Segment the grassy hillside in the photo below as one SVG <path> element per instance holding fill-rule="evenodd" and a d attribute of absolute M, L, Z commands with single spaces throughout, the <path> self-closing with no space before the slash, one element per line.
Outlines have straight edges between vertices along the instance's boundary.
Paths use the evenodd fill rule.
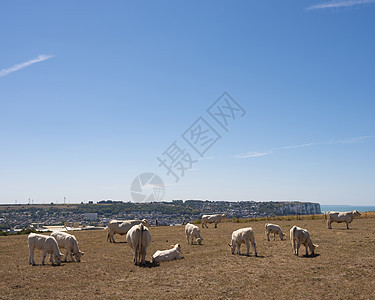
<path fill-rule="evenodd" d="M 287 236 L 287 240 L 265 241 L 264 226 L 266 220 L 241 223 L 227 222 L 218 225 L 218 228 L 201 229 L 204 245 L 186 245 L 183 226 L 150 228 L 153 241 L 149 247 L 146 259 L 150 260 L 153 253 L 159 249 L 167 249 L 172 244 L 181 243 L 184 260 L 162 263 L 158 266 L 138 267 L 132 263 L 133 252 L 125 242 L 125 237 L 115 236 L 123 243 L 111 244 L 106 241 L 106 231 L 83 231 L 74 233 L 78 239 L 81 250 L 86 252 L 81 263 L 63 263 L 62 266 L 41 265 L 41 253 L 37 250 L 35 258 L 37 266 L 28 266 L 27 236 L 0 237 L 0 253 L 1 299 L 104 299 L 182 299 L 236 299 L 240 298 L 255 299 L 289 299 L 293 297 L 309 299 L 371 299 L 375 293 L 375 259 L 374 255 L 375 235 L 375 218 L 361 218 L 352 222 L 350 231 L 345 229 L 345 224 L 333 223 L 333 229 L 329 231 L 323 219 L 307 219 L 300 220 L 283 220 L 273 221 L 282 227 Z M 259 258 L 255 257 L 251 247 L 251 257 L 231 255 L 228 245 L 232 231 L 247 226 L 254 228 Z M 315 257 L 293 256 L 288 230 L 294 225 L 308 229 L 314 243 L 319 245 Z"/>

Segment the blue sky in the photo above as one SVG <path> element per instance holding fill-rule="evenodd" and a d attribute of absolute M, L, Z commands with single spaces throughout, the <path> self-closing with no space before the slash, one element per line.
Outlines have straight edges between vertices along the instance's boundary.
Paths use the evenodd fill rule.
<path fill-rule="evenodd" d="M 254 200 L 294 200 L 318 202 L 324 204 L 374 205 L 375 154 L 375 40 L 372 35 L 375 24 L 375 1 L 356 0 L 338 1 L 274 1 L 110 1 L 26 1 L 0 2 L 0 37 L 0 203 L 27 203 L 29 198 L 36 203 L 62 203 L 64 198 L 71 203 L 109 199 L 131 201 L 130 186 L 136 176 L 150 171 L 161 177 L 165 185 L 165 199 Z M 181 136 L 201 116 L 221 137 L 201 157 Z M 226 131 L 206 111 L 225 91 L 242 107 L 246 114 L 233 117 Z M 178 182 L 158 160 L 175 141 L 182 151 L 196 161 L 182 174 L 177 168 Z"/>

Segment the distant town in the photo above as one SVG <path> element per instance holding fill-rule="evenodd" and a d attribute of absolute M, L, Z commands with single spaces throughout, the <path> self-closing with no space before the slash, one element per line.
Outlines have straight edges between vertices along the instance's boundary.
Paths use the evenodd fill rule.
<path fill-rule="evenodd" d="M 321 214 L 320 203 L 273 201 L 262 202 L 248 201 L 238 201 L 234 202 L 226 201 L 191 200 L 174 200 L 171 202 L 161 202 L 139 203 L 107 200 L 103 200 L 96 203 L 89 201 L 89 203 L 73 204 L 36 204 L 0 205 L 0 230 L 7 232 L 15 232 L 29 228 L 39 229 L 50 226 L 55 226 L 78 227 L 82 228 L 89 227 L 105 227 L 111 219 L 127 220 L 132 219 L 145 219 L 152 225 L 167 226 L 180 224 L 200 220 L 203 214 L 225 213 L 228 218 L 250 218 L 285 215 L 298 215 Z"/>

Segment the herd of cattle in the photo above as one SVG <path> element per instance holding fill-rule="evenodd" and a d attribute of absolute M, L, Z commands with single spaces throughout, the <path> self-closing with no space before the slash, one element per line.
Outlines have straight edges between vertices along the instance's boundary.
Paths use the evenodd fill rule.
<path fill-rule="evenodd" d="M 54 232 L 49 236 L 32 233 L 28 235 L 29 259 L 29 264 L 35 265 L 34 256 L 34 249 L 42 250 L 43 256 L 42 263 L 44 266 L 46 254 L 50 254 L 50 263 L 60 265 L 62 260 L 63 255 L 59 249 L 65 249 L 66 253 L 63 261 L 67 261 L 68 253 L 73 263 L 75 260 L 79 262 L 84 252 L 80 251 L 78 245 L 76 238 L 72 235 L 65 232 Z M 134 264 L 145 264 L 145 259 L 147 247 L 151 242 L 151 235 L 147 227 L 150 224 L 144 219 L 138 220 L 123 221 L 113 220 L 109 222 L 107 240 L 115 243 L 114 234 L 126 235 L 126 240 L 128 244 L 134 251 Z M 228 244 L 233 255 L 237 248 L 237 254 L 241 254 L 240 249 L 241 244 L 245 244 L 247 248 L 247 255 L 249 255 L 250 245 L 251 243 L 256 257 L 257 255 L 254 233 L 251 227 L 237 229 L 232 234 L 231 243 Z M 305 229 L 295 226 L 290 229 L 290 238 L 292 243 L 293 253 L 298 256 L 300 245 L 304 245 L 306 250 L 306 256 L 309 248 L 312 256 L 317 245 L 312 244 L 309 232 Z M 152 263 L 181 259 L 181 246 L 177 244 L 170 249 L 166 250 L 159 250 L 154 253 L 152 257 Z M 345 222 L 348 230 L 348 224 L 352 222 L 354 218 L 361 215 L 357 210 L 350 212 L 328 212 L 328 228 L 331 229 L 333 222 L 341 223 Z M 198 244 L 202 243 L 203 239 L 200 234 L 200 227 L 189 223 L 185 225 L 185 232 L 187 244 L 193 244 L 195 240 Z M 274 234 L 274 241 L 277 234 L 282 241 L 285 235 L 279 225 L 265 223 L 267 241 L 270 241 L 269 235 Z M 225 218 L 225 214 L 202 215 L 202 228 L 208 228 L 207 223 L 215 223 L 215 227 Z"/>

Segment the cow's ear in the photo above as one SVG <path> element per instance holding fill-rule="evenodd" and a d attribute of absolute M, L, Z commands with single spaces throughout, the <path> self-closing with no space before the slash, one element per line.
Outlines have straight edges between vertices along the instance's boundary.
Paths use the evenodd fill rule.
<path fill-rule="evenodd" d="M 80 250 L 81 255 L 84 255 L 86 253 L 81 251 Z"/>
<path fill-rule="evenodd" d="M 313 244 L 315 248 L 316 246 L 318 249 L 319 245 Z"/>
<path fill-rule="evenodd" d="M 231 247 L 231 246 L 228 242 L 228 246 Z"/>

